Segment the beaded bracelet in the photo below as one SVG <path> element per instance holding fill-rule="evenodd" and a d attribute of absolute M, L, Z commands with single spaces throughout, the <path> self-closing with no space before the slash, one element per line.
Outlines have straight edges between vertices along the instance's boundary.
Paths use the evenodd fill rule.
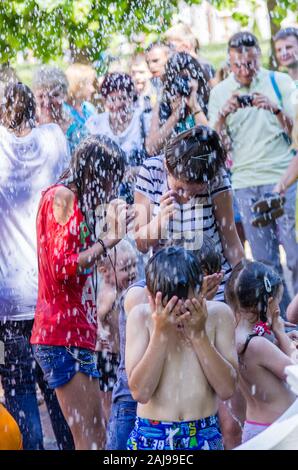
<path fill-rule="evenodd" d="M 105 245 L 103 240 L 102 239 L 98 239 L 98 244 L 99 242 L 103 249 L 103 256 L 106 257 L 107 257 L 108 253 L 107 255 L 107 249 Z"/>

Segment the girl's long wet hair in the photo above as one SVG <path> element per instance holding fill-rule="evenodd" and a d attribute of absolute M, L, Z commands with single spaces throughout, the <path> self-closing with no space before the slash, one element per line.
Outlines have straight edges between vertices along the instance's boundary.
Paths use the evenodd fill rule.
<path fill-rule="evenodd" d="M 234 285 L 235 293 L 235 297 L 238 301 L 240 308 L 251 311 L 256 313 L 261 321 L 266 322 L 267 318 L 268 302 L 270 297 L 274 298 L 277 294 L 279 289 L 282 284 L 282 280 L 278 274 L 270 267 L 260 262 L 252 262 L 246 261 Z"/>
<path fill-rule="evenodd" d="M 1 120 L 3 125 L 8 129 L 12 131 L 16 131 L 24 125 L 27 125 L 32 128 L 35 127 L 36 109 L 36 103 L 34 95 L 28 86 L 20 82 L 15 82 L 6 86 L 4 93 L 3 102 L 1 103 L 2 107 Z"/>
<path fill-rule="evenodd" d="M 115 193 L 120 183 L 124 173 L 125 167 L 125 154 L 121 148 L 113 141 L 107 137 L 102 135 L 95 135 L 86 138 L 79 144 L 72 157 L 69 168 L 60 176 L 58 183 L 68 185 L 74 183 L 77 187 L 79 206 L 91 231 L 91 235 L 95 240 L 95 212 L 97 205 L 109 202 L 111 192 Z"/>
<path fill-rule="evenodd" d="M 166 297 L 168 302 L 174 295 L 181 299 L 187 299 L 189 294 L 189 289 L 192 288 L 194 292 L 199 292 L 201 288 L 203 280 L 203 273 L 198 259 L 195 255 L 181 247 L 171 246 L 160 250 L 150 258 L 145 268 L 146 282 L 147 287 L 151 295 L 155 297 L 158 291 L 162 293 L 162 298 Z"/>
<path fill-rule="evenodd" d="M 225 302 L 230 306 L 232 310 L 236 313 L 238 309 L 238 300 L 235 289 L 235 286 L 240 273 L 243 269 L 246 263 L 246 260 L 242 260 L 234 266 L 230 275 L 225 285 L 224 296 Z"/>
<path fill-rule="evenodd" d="M 206 126 L 197 126 L 180 134 L 168 142 L 165 148 L 165 155 L 166 165 L 169 172 L 174 178 L 187 182 L 202 183 L 210 182 L 216 175 L 221 167 L 225 166 L 226 153 L 223 147 L 219 136 L 216 131 Z"/>

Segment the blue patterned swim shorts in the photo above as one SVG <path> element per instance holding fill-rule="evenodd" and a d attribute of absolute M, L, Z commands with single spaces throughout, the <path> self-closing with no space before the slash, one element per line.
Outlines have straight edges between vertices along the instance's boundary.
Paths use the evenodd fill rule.
<path fill-rule="evenodd" d="M 176 422 L 167 422 L 144 419 L 137 417 L 133 431 L 131 433 L 127 443 L 127 450 L 219 450 L 223 450 L 223 442 L 217 414 L 196 421 Z"/>

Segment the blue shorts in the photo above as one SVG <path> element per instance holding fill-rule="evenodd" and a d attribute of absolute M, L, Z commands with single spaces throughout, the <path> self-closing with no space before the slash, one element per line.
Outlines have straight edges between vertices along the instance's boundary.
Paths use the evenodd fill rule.
<path fill-rule="evenodd" d="M 97 357 L 95 352 L 86 349 L 71 347 L 40 345 L 33 345 L 34 356 L 43 371 L 45 381 L 47 381 L 50 388 L 54 389 L 64 385 L 70 381 L 77 372 L 81 372 L 90 377 L 99 378 L 100 375 L 97 369 Z"/>
<path fill-rule="evenodd" d="M 235 195 L 233 197 L 233 205 L 234 215 L 234 219 L 235 223 L 240 223 L 241 221 L 241 217 L 237 201 Z"/>
<path fill-rule="evenodd" d="M 127 450 L 223 450 L 223 442 L 217 415 L 215 415 L 195 421 L 179 422 L 164 422 L 145 419 L 137 417 L 133 431 L 131 433 L 127 443 Z"/>

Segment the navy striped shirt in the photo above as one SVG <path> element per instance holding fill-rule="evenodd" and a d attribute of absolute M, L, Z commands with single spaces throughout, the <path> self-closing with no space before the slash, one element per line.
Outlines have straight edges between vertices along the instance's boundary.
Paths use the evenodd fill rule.
<path fill-rule="evenodd" d="M 182 205 L 178 203 L 174 218 L 170 220 L 165 234 L 163 234 L 163 240 L 160 240 L 159 245 L 165 244 L 167 239 L 179 240 L 179 245 L 182 241 L 185 249 L 193 250 L 198 249 L 202 246 L 204 235 L 210 238 L 214 241 L 217 250 L 221 253 L 222 259 L 222 268 L 225 274 L 216 296 L 216 300 L 223 300 L 224 283 L 232 270 L 224 254 L 214 213 L 213 198 L 222 192 L 231 190 L 230 180 L 224 168 L 222 168 L 214 179 L 208 183 L 204 192 L 193 197 L 186 203 Z M 148 198 L 153 205 L 153 216 L 156 216 L 159 211 L 160 201 L 161 196 L 166 193 L 169 189 L 163 155 L 145 160 L 140 170 L 136 183 L 135 190 Z"/>

